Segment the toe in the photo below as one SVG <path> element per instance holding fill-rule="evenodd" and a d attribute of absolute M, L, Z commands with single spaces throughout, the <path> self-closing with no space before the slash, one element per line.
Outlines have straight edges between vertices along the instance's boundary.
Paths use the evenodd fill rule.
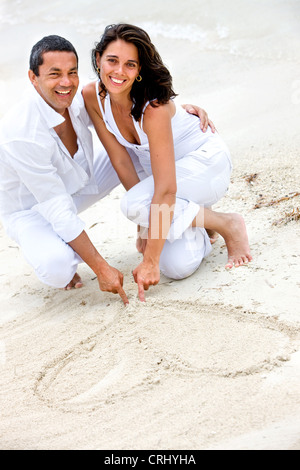
<path fill-rule="evenodd" d="M 230 269 L 232 268 L 234 264 L 233 260 L 229 259 L 226 265 L 225 264 L 225 269 Z"/>

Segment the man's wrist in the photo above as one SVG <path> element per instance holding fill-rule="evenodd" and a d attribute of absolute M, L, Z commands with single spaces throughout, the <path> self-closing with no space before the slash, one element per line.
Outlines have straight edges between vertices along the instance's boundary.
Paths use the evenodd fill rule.
<path fill-rule="evenodd" d="M 109 265 L 106 260 L 105 260 L 99 255 L 95 261 L 95 263 L 92 269 L 97 276 L 97 277 L 101 277 Z"/>

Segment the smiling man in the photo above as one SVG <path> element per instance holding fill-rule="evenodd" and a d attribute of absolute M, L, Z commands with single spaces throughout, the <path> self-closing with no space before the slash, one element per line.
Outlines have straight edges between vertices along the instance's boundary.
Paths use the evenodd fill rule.
<path fill-rule="evenodd" d="M 85 261 L 96 274 L 101 290 L 119 294 L 125 304 L 129 302 L 123 288 L 123 274 L 108 264 L 96 249 L 85 232 L 83 221 L 78 217 L 78 213 L 105 196 L 119 184 L 119 180 L 104 150 L 97 155 L 93 155 L 92 136 L 88 128 L 90 123 L 78 88 L 79 84 L 77 53 L 70 42 L 58 36 L 47 36 L 37 43 L 31 51 L 29 77 L 34 88 L 30 94 L 4 117 L 0 125 L 0 213 L 3 224 L 7 232 L 20 246 L 26 259 L 42 282 L 53 287 L 65 288 L 82 287 L 82 282 L 77 272 L 78 263 Z"/>

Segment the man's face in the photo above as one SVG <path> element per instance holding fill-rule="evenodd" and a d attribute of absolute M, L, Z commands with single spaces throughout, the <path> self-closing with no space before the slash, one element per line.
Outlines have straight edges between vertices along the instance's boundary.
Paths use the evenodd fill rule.
<path fill-rule="evenodd" d="M 39 68 L 39 76 L 37 76 L 29 69 L 29 77 L 36 90 L 45 101 L 50 106 L 57 112 L 63 115 L 68 107 L 70 106 L 77 91 L 79 84 L 78 69 L 77 58 L 73 52 L 57 51 L 43 53 L 43 64 Z"/>

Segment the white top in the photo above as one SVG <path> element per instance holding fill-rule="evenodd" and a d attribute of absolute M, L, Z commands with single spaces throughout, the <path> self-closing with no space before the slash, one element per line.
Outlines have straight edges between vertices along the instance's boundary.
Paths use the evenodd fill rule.
<path fill-rule="evenodd" d="M 212 133 L 210 126 L 204 134 L 200 128 L 199 117 L 186 112 L 182 107 L 176 105 L 176 112 L 171 122 L 174 144 L 175 156 L 175 160 L 179 160 L 190 153 L 196 151 L 204 144 L 210 142 L 211 148 L 220 147 L 225 151 L 229 152 L 225 144 L 221 138 L 217 133 Z M 132 117 L 133 123 L 139 137 L 140 145 L 130 143 L 123 137 L 116 124 L 112 111 L 110 97 L 107 92 L 103 106 L 99 95 L 98 84 L 98 80 L 96 83 L 96 93 L 100 109 L 107 129 L 114 135 L 121 145 L 131 150 L 137 155 L 142 166 L 145 172 L 148 176 L 152 174 L 151 165 L 149 144 L 147 135 L 143 130 L 143 118 L 144 112 L 149 104 L 149 101 L 144 108 L 140 124 Z"/>
<path fill-rule="evenodd" d="M 28 96 L 7 114 L 0 122 L 0 217 L 9 235 L 13 233 L 13 225 L 16 220 L 24 211 L 33 210 L 38 212 L 50 223 L 61 238 L 67 242 L 76 238 L 83 231 L 85 223 L 77 216 L 77 210 L 73 202 L 72 196 L 76 194 L 96 194 L 98 190 L 93 174 L 93 150 L 92 135 L 88 128 L 90 121 L 85 109 L 81 93 L 77 93 L 69 110 L 71 120 L 78 139 L 78 151 L 73 159 L 53 128 L 64 122 L 64 118 L 48 105 L 33 88 Z"/>

